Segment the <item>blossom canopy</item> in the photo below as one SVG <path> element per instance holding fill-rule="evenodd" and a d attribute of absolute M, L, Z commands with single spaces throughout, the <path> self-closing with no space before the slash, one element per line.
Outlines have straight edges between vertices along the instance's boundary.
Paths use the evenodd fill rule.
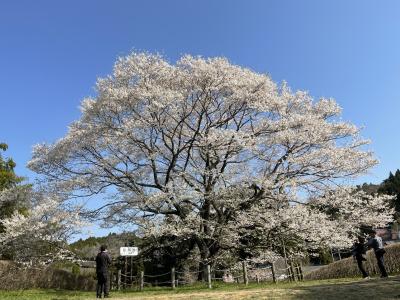
<path fill-rule="evenodd" d="M 216 257 L 223 252 L 256 245 L 272 246 L 281 228 L 291 228 L 289 237 L 300 242 L 295 248 L 302 252 L 306 247 L 348 243 L 352 232 L 362 225 L 382 224 L 390 220 L 390 211 L 386 209 L 387 199 L 383 196 L 371 199 L 341 185 L 344 179 L 362 174 L 377 163 L 372 153 L 363 147 L 370 142 L 361 138 L 359 128 L 340 119 L 341 109 L 333 99 L 314 99 L 304 91 L 292 92 L 285 82 L 279 86 L 268 76 L 230 63 L 226 58 L 208 58 L 184 56 L 173 65 L 159 55 L 144 53 L 133 53 L 116 61 L 113 75 L 97 80 L 97 96 L 82 101 L 82 117 L 70 126 L 68 134 L 54 144 L 40 144 L 35 147 L 29 167 L 62 194 L 79 197 L 106 193 L 106 204 L 93 211 L 109 224 L 133 224 L 139 226 L 141 233 L 148 237 L 173 236 L 177 243 L 189 243 L 189 252 L 198 247 L 203 261 Z M 369 213 L 370 218 L 343 218 L 349 211 Z M 333 204 L 339 213 L 334 216 L 325 208 Z M 325 203 L 335 193 L 341 201 Z M 318 235 L 318 224 L 325 227 Z M 252 236 L 256 231 L 262 238 Z M 307 241 L 304 236 L 314 236 Z"/>

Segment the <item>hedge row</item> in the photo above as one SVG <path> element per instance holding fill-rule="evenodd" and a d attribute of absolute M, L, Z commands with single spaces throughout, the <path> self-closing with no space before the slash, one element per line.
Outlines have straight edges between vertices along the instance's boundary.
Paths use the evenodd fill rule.
<path fill-rule="evenodd" d="M 95 290 L 96 283 L 92 275 L 77 275 L 67 271 L 49 267 L 45 269 L 34 269 L 36 268 L 24 269 L 18 268 L 13 263 L 7 266 L 3 265 L 0 269 L 0 289 L 9 290 L 39 288 L 48 288 L 74 290 Z"/>
<path fill-rule="evenodd" d="M 351 257 L 349 258 L 343 259 L 332 263 L 317 270 L 311 272 L 307 274 L 305 274 L 304 278 L 309 280 L 328 279 L 350 277 L 357 277 L 362 275 L 358 269 L 356 261 Z M 396 273 L 400 272 L 400 244 L 394 244 L 389 246 L 385 247 L 386 252 L 384 256 L 386 270 L 390 273 Z M 366 255 L 367 261 L 364 262 L 364 266 L 370 275 L 378 275 L 380 274 L 375 256 L 372 250 L 369 250 Z"/>

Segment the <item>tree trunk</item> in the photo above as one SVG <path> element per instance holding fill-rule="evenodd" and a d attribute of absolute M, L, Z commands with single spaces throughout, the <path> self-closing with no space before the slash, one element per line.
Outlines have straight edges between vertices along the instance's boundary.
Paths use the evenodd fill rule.
<path fill-rule="evenodd" d="M 209 264 L 210 252 L 208 247 L 205 241 L 201 239 L 197 239 L 196 243 L 197 243 L 200 253 L 199 269 L 198 280 L 207 280 L 207 265 Z"/>

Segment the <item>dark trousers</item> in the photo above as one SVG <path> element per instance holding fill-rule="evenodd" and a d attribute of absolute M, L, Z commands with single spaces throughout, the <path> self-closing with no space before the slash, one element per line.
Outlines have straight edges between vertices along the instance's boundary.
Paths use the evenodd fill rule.
<path fill-rule="evenodd" d="M 377 261 L 378 266 L 381 273 L 381 277 L 387 277 L 388 275 L 385 268 L 384 264 L 384 260 L 383 256 L 385 252 L 379 250 L 375 252 L 375 254 Z"/>
<path fill-rule="evenodd" d="M 104 296 L 108 296 L 109 295 L 108 282 L 108 274 L 104 273 L 97 273 L 97 281 L 98 279 L 97 288 L 97 297 L 101 297 L 102 293 L 104 293 Z"/>
<path fill-rule="evenodd" d="M 363 258 L 361 257 L 356 257 L 357 263 L 359 269 L 362 274 L 363 278 L 365 278 L 369 276 L 365 269 L 364 270 L 363 262 Z"/>

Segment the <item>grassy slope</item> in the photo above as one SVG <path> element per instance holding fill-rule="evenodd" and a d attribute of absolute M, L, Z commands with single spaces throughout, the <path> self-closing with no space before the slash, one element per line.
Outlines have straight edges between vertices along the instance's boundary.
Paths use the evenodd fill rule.
<path fill-rule="evenodd" d="M 360 277 L 360 271 L 358 270 L 357 263 L 351 257 L 343 259 L 322 267 L 305 275 L 305 279 L 310 280 L 328 279 L 350 277 Z M 384 257 L 385 261 L 385 267 L 389 274 L 396 274 L 400 273 L 400 243 L 390 245 L 385 247 L 386 253 Z M 377 266 L 377 262 L 374 254 L 372 250 L 368 251 L 366 256 L 367 260 L 364 265 L 368 273 L 373 276 L 380 274 L 379 270 Z"/>
<path fill-rule="evenodd" d="M 248 299 L 325 299 L 378 299 L 400 299 L 400 277 L 396 276 L 386 280 L 376 279 L 368 281 L 363 281 L 359 279 L 339 279 L 315 281 L 308 281 L 300 283 L 283 283 L 276 285 L 251 285 L 247 287 L 231 285 L 220 285 L 210 290 L 200 287 L 179 288 L 176 291 L 166 290 L 149 289 L 144 292 L 112 292 L 112 299 L 118 299 L 122 300 L 131 299 L 154 299 L 158 300 L 167 299 L 188 299 L 192 300 L 209 299 L 227 299 L 231 300 Z M 47 290 L 28 290 L 24 291 L 12 291 L 10 292 L 0 291 L 0 299 L 9 300 L 80 300 L 93 299 L 95 295 L 94 292 L 82 292 Z"/>

